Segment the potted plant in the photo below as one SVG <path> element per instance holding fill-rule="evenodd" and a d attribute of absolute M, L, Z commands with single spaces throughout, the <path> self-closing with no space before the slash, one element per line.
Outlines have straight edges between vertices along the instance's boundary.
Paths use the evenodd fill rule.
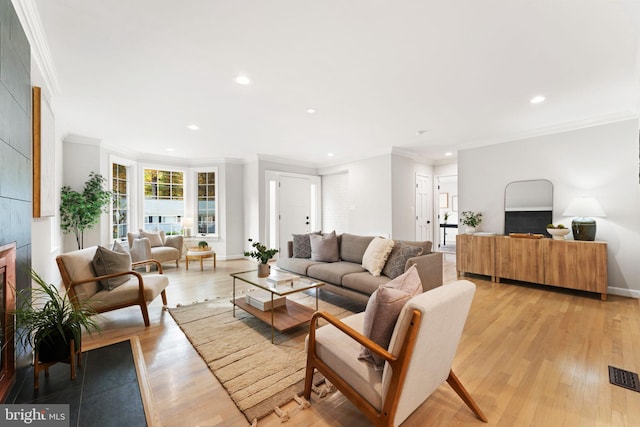
<path fill-rule="evenodd" d="M 253 251 L 245 251 L 243 256 L 248 256 L 254 258 L 259 262 L 258 269 L 258 277 L 267 277 L 269 274 L 270 268 L 268 264 L 269 260 L 277 253 L 279 252 L 278 250 L 273 248 L 269 249 L 263 244 L 257 241 L 253 242 L 252 238 L 247 240 L 252 243 Z"/>
<path fill-rule="evenodd" d="M 16 321 L 16 342 L 26 350 L 31 348 L 37 353 L 39 361 L 44 363 L 64 360 L 70 357 L 70 339 L 74 340 L 76 350 L 81 348 L 81 334 L 83 329 L 90 333 L 94 331 L 100 331 L 100 327 L 92 317 L 95 312 L 88 306 L 75 306 L 69 299 L 66 293 L 61 294 L 57 287 L 44 281 L 35 271 L 31 270 L 31 277 L 36 286 L 18 292 L 19 305 L 14 312 Z"/>
<path fill-rule="evenodd" d="M 482 213 L 479 212 L 477 213 L 473 211 L 463 211 L 461 214 L 461 223 L 466 226 L 465 231 L 468 234 L 473 234 L 478 226 L 482 220 Z"/>
<path fill-rule="evenodd" d="M 208 248 L 208 243 L 205 241 L 200 241 L 198 244 L 198 248 L 202 250 L 204 250 Z"/>
<path fill-rule="evenodd" d="M 91 172 L 88 179 L 85 183 L 82 193 L 73 190 L 68 186 L 63 186 L 61 190 L 61 195 L 60 212 L 61 216 L 60 220 L 63 233 L 68 234 L 73 232 L 79 249 L 84 248 L 84 231 L 91 228 L 98 223 L 102 212 L 107 213 L 112 193 L 104 189 L 106 180 L 102 175 Z"/>

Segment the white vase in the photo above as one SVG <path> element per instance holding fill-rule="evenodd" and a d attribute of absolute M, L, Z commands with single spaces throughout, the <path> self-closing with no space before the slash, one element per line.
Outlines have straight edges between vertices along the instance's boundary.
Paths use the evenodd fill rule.
<path fill-rule="evenodd" d="M 476 231 L 476 227 L 472 227 L 472 226 L 465 225 L 465 234 L 474 234 Z"/>

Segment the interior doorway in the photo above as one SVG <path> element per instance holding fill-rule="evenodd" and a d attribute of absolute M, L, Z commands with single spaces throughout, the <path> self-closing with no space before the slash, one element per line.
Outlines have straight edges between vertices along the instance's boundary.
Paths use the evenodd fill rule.
<path fill-rule="evenodd" d="M 438 193 L 436 197 L 437 203 L 437 210 L 438 226 L 436 227 L 436 239 L 434 243 L 437 241 L 437 250 L 448 253 L 456 253 L 456 237 L 458 233 L 459 218 L 458 215 L 458 180 L 457 176 L 441 176 L 436 178 L 437 182 L 437 189 Z"/>
<path fill-rule="evenodd" d="M 424 175 L 416 174 L 416 192 L 415 196 L 416 200 L 415 208 L 416 222 L 416 241 L 432 241 L 432 216 L 431 177 Z"/>

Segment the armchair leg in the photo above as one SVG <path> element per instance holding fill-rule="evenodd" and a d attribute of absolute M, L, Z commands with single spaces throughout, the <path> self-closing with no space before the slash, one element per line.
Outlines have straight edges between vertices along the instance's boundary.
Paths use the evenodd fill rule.
<path fill-rule="evenodd" d="M 161 295 L 162 301 L 164 306 L 167 306 L 167 299 L 165 290 L 162 290 Z"/>
<path fill-rule="evenodd" d="M 303 395 L 305 399 L 309 400 L 311 395 L 312 385 L 312 381 L 314 372 L 314 368 L 308 361 L 307 363 L 305 377 L 304 390 Z"/>
<path fill-rule="evenodd" d="M 140 305 L 145 326 L 148 327 L 150 326 L 150 322 L 146 302 L 144 302 L 140 304 Z"/>
<path fill-rule="evenodd" d="M 447 379 L 447 382 L 466 404 L 474 413 L 478 418 L 484 422 L 488 422 L 488 420 L 481 410 L 472 397 L 464 387 L 452 370 L 451 370 Z"/>

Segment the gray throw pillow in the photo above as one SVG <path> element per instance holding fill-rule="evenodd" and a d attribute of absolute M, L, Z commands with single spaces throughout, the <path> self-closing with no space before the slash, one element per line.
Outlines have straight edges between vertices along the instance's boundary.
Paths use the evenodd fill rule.
<path fill-rule="evenodd" d="M 393 279 L 399 276 L 405 272 L 405 266 L 408 259 L 421 255 L 424 249 L 420 246 L 414 246 L 402 242 L 398 242 L 394 245 L 393 249 L 386 262 L 382 273 L 389 278 Z"/>
<path fill-rule="evenodd" d="M 140 230 L 139 237 L 142 238 L 148 238 L 150 243 L 151 248 L 152 247 L 159 247 L 163 246 L 163 243 L 162 238 L 159 232 L 149 232 L 142 230 Z"/>
<path fill-rule="evenodd" d="M 127 253 L 115 252 L 101 246 L 98 246 L 92 262 L 94 270 L 97 276 L 103 276 L 131 270 L 131 256 Z M 133 276 L 127 275 L 120 276 L 101 280 L 99 282 L 103 288 L 110 291 L 128 281 Z"/>
<path fill-rule="evenodd" d="M 293 251 L 292 258 L 300 258 L 309 259 L 311 256 L 311 251 L 310 234 L 309 233 L 305 234 L 293 234 Z M 310 233 L 319 235 L 321 231 Z"/>
<path fill-rule="evenodd" d="M 335 262 L 339 261 L 339 254 L 338 243 L 335 231 L 327 234 L 317 235 L 314 234 L 310 235 L 311 255 L 311 260 L 323 262 Z"/>
<path fill-rule="evenodd" d="M 405 303 L 414 296 L 422 292 L 422 286 L 415 264 L 402 275 L 384 285 L 380 286 L 370 297 L 365 310 L 363 329 L 363 334 L 384 349 L 388 349 L 391 338 L 399 315 Z M 383 370 L 385 360 L 372 352 L 367 348 L 363 346 L 358 358 L 374 364 L 376 370 Z"/>

